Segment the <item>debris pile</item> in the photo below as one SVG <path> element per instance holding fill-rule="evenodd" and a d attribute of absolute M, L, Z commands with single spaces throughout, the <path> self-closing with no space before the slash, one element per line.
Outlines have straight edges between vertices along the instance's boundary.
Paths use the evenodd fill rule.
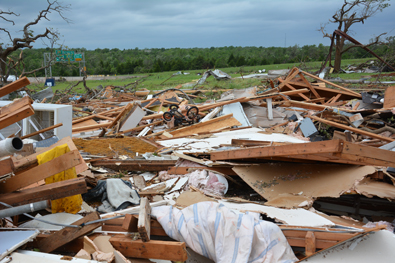
<path fill-rule="evenodd" d="M 0 101 L 0 166 L 1 262 L 29 262 L 35 259 L 45 263 L 76 258 L 82 262 L 150 262 L 171 262 L 322 262 L 353 262 L 357 260 L 391 262 L 393 257 L 395 210 L 395 87 L 387 87 L 385 93 L 365 92 L 360 93 L 294 67 L 283 76 L 267 79 L 268 87 L 253 87 L 243 90 L 226 90 L 219 99 L 196 103 L 194 99 L 201 98 L 205 90 L 183 90 L 178 87 L 153 93 L 146 91 L 131 93 L 117 91 L 112 85 L 102 89 L 102 93 L 73 100 L 67 94 L 56 103 L 33 103 L 29 96 L 13 101 Z M 0 97 L 30 84 L 26 77 L 0 88 Z M 220 71 L 208 71 L 199 82 L 211 75 L 220 79 L 229 79 Z"/>

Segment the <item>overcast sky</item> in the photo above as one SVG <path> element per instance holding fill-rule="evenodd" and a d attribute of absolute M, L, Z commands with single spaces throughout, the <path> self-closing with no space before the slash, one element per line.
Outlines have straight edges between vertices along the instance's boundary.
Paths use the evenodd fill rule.
<path fill-rule="evenodd" d="M 30 28 L 36 33 L 43 33 L 46 27 L 56 28 L 62 34 L 62 43 L 70 48 L 84 48 L 91 50 L 98 48 L 140 49 L 149 48 L 175 48 L 238 46 L 261 46 L 268 47 L 272 46 L 281 47 L 287 46 L 320 44 L 329 45 L 329 38 L 322 38 L 322 33 L 317 31 L 341 6 L 344 0 L 218 0 L 84 0 L 63 0 L 62 5 L 70 5 L 70 10 L 63 14 L 73 23 L 66 23 L 55 13 L 48 15 L 49 21 L 43 21 Z M 16 22 L 15 26 L 0 20 L 0 28 L 6 27 L 11 32 L 13 37 L 20 35 L 19 31 L 24 25 L 37 17 L 39 11 L 47 7 L 47 0 L 0 0 L 0 9 L 4 11 L 10 10 L 21 15 L 17 17 L 6 17 Z M 363 43 L 368 43 L 370 39 L 385 31 L 390 35 L 395 35 L 395 3 L 390 7 L 366 20 L 364 24 L 357 24 L 353 26 L 352 37 Z M 0 42 L 6 43 L 8 39 L 7 35 L 0 31 Z M 327 30 L 330 34 L 336 28 L 333 24 L 327 26 Z M 33 46 L 39 48 L 43 46 L 41 41 L 37 41 Z"/>

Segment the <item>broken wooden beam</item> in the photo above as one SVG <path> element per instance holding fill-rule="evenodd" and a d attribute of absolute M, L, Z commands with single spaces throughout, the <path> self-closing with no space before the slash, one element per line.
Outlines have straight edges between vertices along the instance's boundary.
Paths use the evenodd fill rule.
<path fill-rule="evenodd" d="M 286 156 L 290 156 L 307 154 L 328 153 L 341 152 L 341 145 L 332 141 L 318 141 L 320 142 L 306 143 L 295 143 L 291 145 L 273 146 L 263 147 L 251 147 L 244 149 L 240 149 L 220 151 L 211 152 L 211 160 L 224 160 L 241 159 L 256 158 L 265 157 Z"/>
<path fill-rule="evenodd" d="M 26 76 L 15 81 L 0 88 L 0 97 L 2 97 L 8 94 L 26 86 L 30 84 L 30 82 Z"/>
<path fill-rule="evenodd" d="M 0 194 L 0 201 L 13 206 L 17 206 L 36 202 L 46 200 L 54 200 L 74 195 L 86 193 L 87 191 L 87 186 L 84 178 L 76 178 L 74 179 L 66 180 L 53 183 L 36 187 L 5 194 Z"/>
<path fill-rule="evenodd" d="M 14 163 L 11 157 L 9 156 L 1 158 L 0 163 L 0 178 L 7 175 L 12 175 L 10 174 L 14 173 L 15 169 Z"/>
<path fill-rule="evenodd" d="M 139 215 L 137 228 L 143 242 L 147 242 L 150 241 L 150 219 L 151 209 L 150 204 L 147 198 L 143 197 L 140 201 L 140 210 Z"/>
<path fill-rule="evenodd" d="M 121 170 L 124 171 L 126 170 L 131 171 L 159 171 L 166 170 L 170 167 L 174 166 L 177 160 L 117 160 L 111 159 L 113 160 L 103 160 L 93 161 L 90 163 L 94 166 L 101 166 L 117 171 Z"/>
<path fill-rule="evenodd" d="M 29 138 L 33 136 L 38 135 L 38 134 L 46 132 L 59 127 L 63 126 L 63 123 L 58 123 L 58 124 L 48 127 L 38 131 L 32 133 L 21 137 L 19 138 L 23 140 L 24 139 Z"/>
<path fill-rule="evenodd" d="M 262 159 L 292 162 L 303 162 L 307 160 L 311 161 L 328 162 L 349 164 L 362 165 L 382 166 L 389 167 L 395 167 L 395 152 L 362 145 L 341 140 L 330 140 L 307 143 L 296 143 L 288 145 L 272 146 L 262 146 L 239 149 L 211 152 L 211 160 L 227 160 L 244 159 L 244 160 L 261 158 Z"/>
<path fill-rule="evenodd" d="M 92 224 L 86 225 L 85 224 L 92 221 L 99 220 L 101 216 L 96 212 L 87 215 L 83 218 L 73 223 L 72 225 L 81 226 L 76 228 L 74 227 L 66 227 L 58 231 L 46 238 L 42 240 L 38 243 L 38 247 L 40 250 L 40 252 L 49 253 L 66 244 L 80 237 L 89 233 L 102 225 L 102 222 L 97 222 Z"/>
<path fill-rule="evenodd" d="M 136 240 L 134 241 L 132 237 L 121 235 L 116 235 L 110 238 L 110 242 L 116 250 L 120 251 L 125 257 L 141 258 L 154 259 L 159 259 L 175 261 L 179 261 L 183 262 L 187 260 L 188 256 L 187 255 L 186 246 L 184 242 L 166 241 L 151 240 L 148 242 L 144 242 L 141 240 Z"/>
<path fill-rule="evenodd" d="M 339 85 L 333 83 L 324 79 L 319 78 L 319 77 L 309 73 L 301 70 L 300 72 L 304 74 L 305 75 L 320 81 L 325 83 L 342 90 L 352 94 L 358 98 L 362 98 L 361 94 L 360 94 L 349 89 L 343 87 Z"/>
<path fill-rule="evenodd" d="M 376 139 L 378 139 L 389 142 L 395 141 L 395 139 L 383 136 L 369 132 L 356 128 L 341 124 L 331 121 L 320 118 L 316 116 L 310 116 L 310 118 L 321 122 L 338 128 L 351 131 L 355 133 L 363 135 Z"/>
<path fill-rule="evenodd" d="M 20 173 L 12 177 L 7 179 L 4 183 L 0 184 L 0 192 L 7 193 L 15 191 L 32 184 L 49 177 L 58 173 L 74 167 L 80 163 L 79 154 L 78 150 L 74 150 L 64 154 L 59 157 L 28 170 Z"/>
<path fill-rule="evenodd" d="M 217 131 L 221 129 L 228 128 L 234 126 L 239 126 L 242 124 L 234 118 L 232 113 L 226 115 L 209 120 L 205 122 L 202 122 L 198 123 L 169 132 L 172 136 L 171 138 L 177 138 L 189 136 L 201 133 Z"/>
<path fill-rule="evenodd" d="M 12 124 L 30 116 L 34 114 L 34 110 L 31 104 L 33 103 L 32 99 L 29 97 L 23 97 L 23 98 L 15 101 L 1 108 L 0 109 L 0 129 L 7 127 Z"/>
<path fill-rule="evenodd" d="M 70 137 L 66 137 L 51 145 L 51 146 L 41 150 L 35 153 L 17 160 L 14 160 L 14 163 L 16 170 L 17 173 L 31 168 L 35 166 L 37 166 L 37 155 L 50 150 L 58 146 L 62 145 L 66 143 L 71 151 L 77 150 L 80 162 L 81 163 L 76 166 L 75 165 L 76 173 L 78 174 L 88 169 L 88 167 L 77 149 L 77 148 Z"/>

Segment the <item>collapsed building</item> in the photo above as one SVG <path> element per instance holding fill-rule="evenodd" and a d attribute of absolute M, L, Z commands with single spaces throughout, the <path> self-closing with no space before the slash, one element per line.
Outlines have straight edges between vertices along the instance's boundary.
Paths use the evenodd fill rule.
<path fill-rule="evenodd" d="M 64 259 L 85 262 L 295 262 L 318 262 L 391 261 L 393 257 L 395 178 L 395 131 L 394 127 L 395 87 L 387 87 L 384 94 L 368 92 L 359 93 L 294 67 L 283 76 L 268 80 L 268 86 L 224 91 L 219 100 L 210 100 L 197 104 L 192 100 L 207 90 L 184 90 L 177 87 L 150 94 L 150 91 L 120 92 L 110 85 L 90 97 L 77 97 L 66 94 L 55 103 L 34 102 L 28 95 L 15 101 L 0 101 L 0 148 L 1 262 L 56 262 Z M 0 98 L 29 84 L 27 77 L 0 88 Z M 205 80 L 212 72 L 203 75 Z"/>

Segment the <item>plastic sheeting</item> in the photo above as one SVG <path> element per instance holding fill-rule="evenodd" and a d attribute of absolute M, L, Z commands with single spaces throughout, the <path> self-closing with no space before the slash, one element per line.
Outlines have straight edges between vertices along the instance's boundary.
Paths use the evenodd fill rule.
<path fill-rule="evenodd" d="M 238 213 L 225 207 L 224 205 L 214 202 L 201 202 L 180 210 L 171 206 L 154 207 L 151 212 L 157 219 L 170 237 L 181 242 L 185 242 L 187 246 L 196 252 L 219 263 L 227 263 L 244 262 L 255 263 L 259 262 L 270 263 L 278 262 L 285 263 L 297 262 L 297 260 L 291 248 L 279 227 L 273 223 L 258 219 L 259 213 Z"/>

